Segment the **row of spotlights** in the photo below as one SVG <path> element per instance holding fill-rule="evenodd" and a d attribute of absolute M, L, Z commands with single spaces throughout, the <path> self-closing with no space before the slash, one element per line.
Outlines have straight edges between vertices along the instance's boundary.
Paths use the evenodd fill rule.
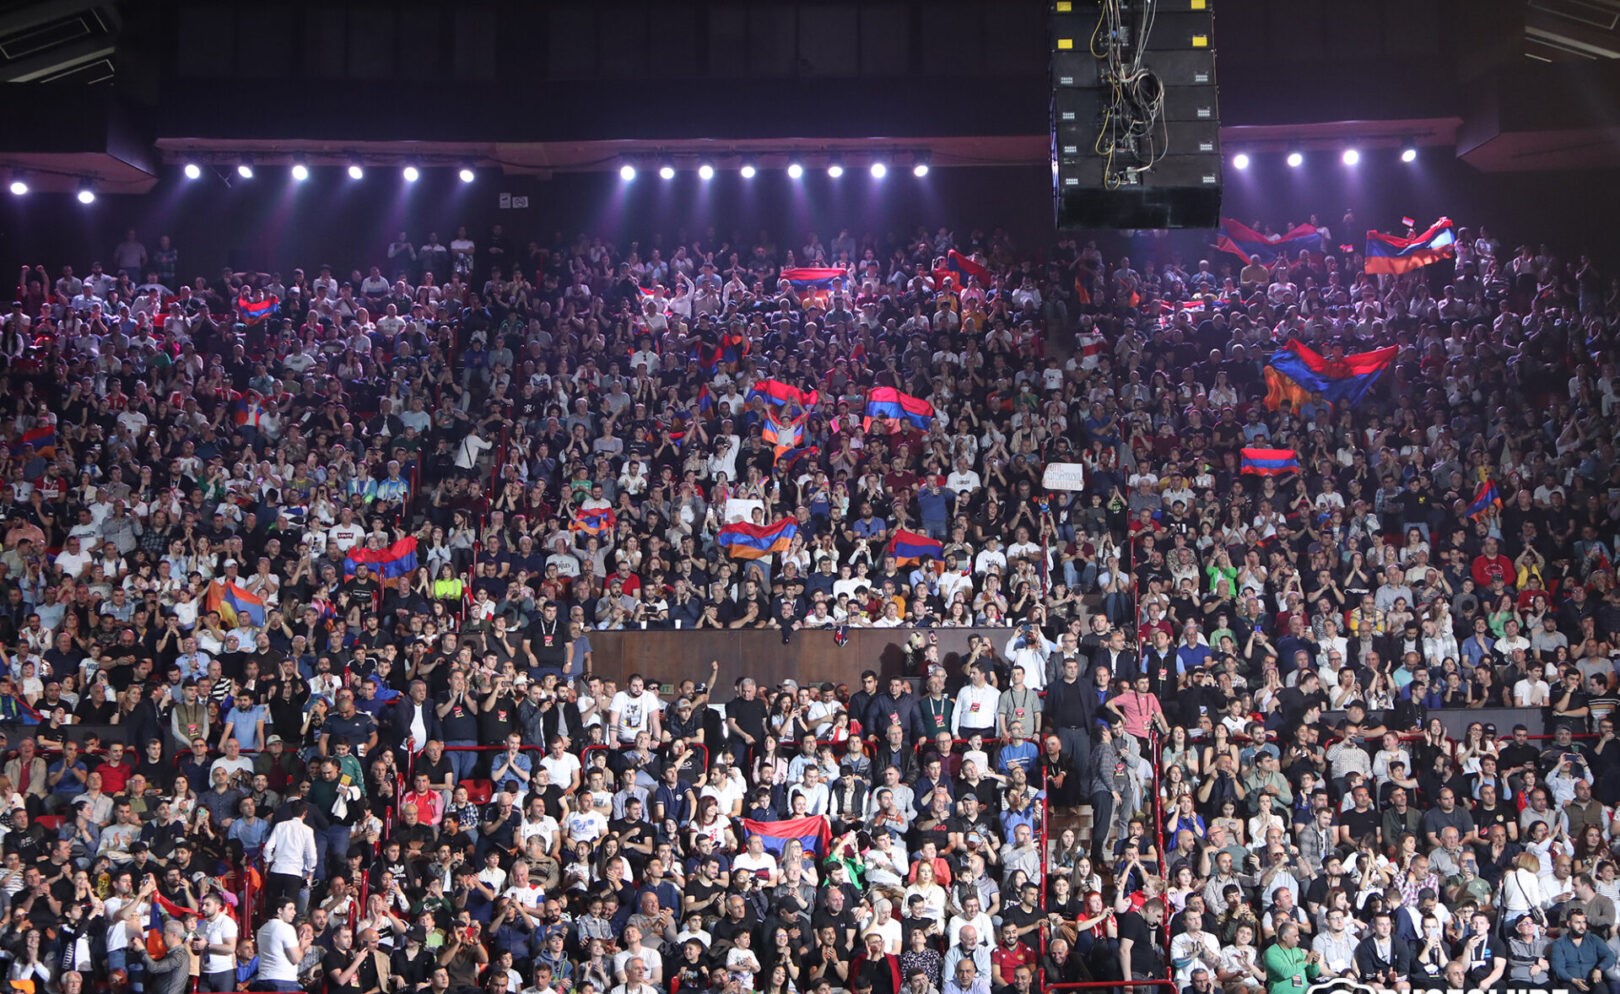
<path fill-rule="evenodd" d="M 310 179 L 310 168 L 303 160 L 294 161 L 289 173 L 294 180 L 300 183 Z M 201 179 L 203 173 L 201 165 L 195 162 L 186 162 L 183 167 L 183 174 L 189 180 Z M 407 165 L 402 168 L 401 176 L 407 183 L 416 183 L 421 177 L 420 169 L 415 165 Z M 255 176 L 253 164 L 244 160 L 236 165 L 235 172 L 241 179 L 251 179 Z M 352 163 L 346 168 L 346 173 L 351 180 L 361 180 L 365 174 L 365 168 L 360 163 Z M 476 175 L 472 167 L 462 167 L 456 172 L 460 182 L 467 184 L 474 182 Z"/>
<path fill-rule="evenodd" d="M 1357 148 L 1347 148 L 1340 154 L 1341 162 L 1347 166 L 1354 166 L 1360 163 L 1361 154 Z M 1233 156 L 1231 162 L 1236 170 L 1246 170 L 1251 164 L 1251 157 L 1246 153 L 1239 152 Z M 1303 152 L 1293 151 L 1288 154 L 1284 161 L 1291 168 L 1299 168 L 1304 164 L 1305 158 Z M 1415 162 L 1418 157 L 1417 147 L 1407 146 L 1401 152 L 1399 157 L 1401 162 L 1409 164 Z"/>
<path fill-rule="evenodd" d="M 86 177 L 79 180 L 76 196 L 80 203 L 87 205 L 93 203 L 98 199 L 93 180 Z M 19 172 L 13 174 L 8 185 L 9 192 L 14 196 L 20 197 L 25 196 L 31 192 L 31 187 L 25 175 Z"/>
<path fill-rule="evenodd" d="M 701 163 L 696 171 L 699 178 L 705 181 L 712 180 L 717 174 L 716 168 L 710 163 Z M 637 168 L 628 162 L 619 167 L 618 173 L 621 179 L 627 182 L 634 180 L 638 174 Z M 877 180 L 887 176 L 887 165 L 882 162 L 873 162 L 869 168 L 870 175 Z M 785 170 L 791 179 L 801 179 L 806 170 L 801 163 L 791 162 Z M 673 165 L 666 163 L 659 166 L 657 175 L 664 180 L 673 180 L 677 172 Z M 753 179 L 758 174 L 758 167 L 752 163 L 745 163 L 739 169 L 739 175 L 746 179 Z M 835 160 L 827 166 L 827 176 L 837 179 L 845 173 L 845 167 Z M 912 174 L 919 178 L 927 176 L 930 168 L 926 162 L 918 162 L 912 166 Z M 1244 157 L 1241 168 L 1247 167 L 1247 156 Z"/>

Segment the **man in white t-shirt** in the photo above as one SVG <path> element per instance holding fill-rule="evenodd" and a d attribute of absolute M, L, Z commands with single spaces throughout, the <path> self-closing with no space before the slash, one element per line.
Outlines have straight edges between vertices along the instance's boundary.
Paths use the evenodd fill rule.
<path fill-rule="evenodd" d="M 291 992 L 301 990 L 297 978 L 298 965 L 303 959 L 313 938 L 313 932 L 306 923 L 306 933 L 302 934 L 291 925 L 297 914 L 297 901 L 286 897 L 275 909 L 273 914 L 260 928 L 257 935 L 259 954 L 258 984 L 273 991 Z"/>
<path fill-rule="evenodd" d="M 204 945 L 199 986 L 200 992 L 228 992 L 238 989 L 235 976 L 238 924 L 222 910 L 224 902 L 218 894 L 211 893 L 203 897 L 201 904 L 202 915 L 197 923 L 196 933 Z"/>
<path fill-rule="evenodd" d="M 618 692 L 613 698 L 609 706 L 610 724 L 609 742 L 621 745 L 633 744 L 639 732 L 648 731 L 656 741 L 659 737 L 661 715 L 658 696 L 645 688 L 644 678 L 639 674 L 633 674 L 629 677 L 627 690 Z"/>
<path fill-rule="evenodd" d="M 562 735 L 553 735 L 549 743 L 549 751 L 540 761 L 540 766 L 548 771 L 551 783 L 559 785 L 566 793 L 578 790 L 582 770 L 580 760 L 566 749 L 567 741 Z"/>

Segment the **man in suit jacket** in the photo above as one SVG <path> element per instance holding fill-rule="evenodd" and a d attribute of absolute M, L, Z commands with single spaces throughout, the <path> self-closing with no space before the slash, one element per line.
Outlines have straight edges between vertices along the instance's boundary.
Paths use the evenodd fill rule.
<path fill-rule="evenodd" d="M 4 764 L 4 773 L 15 790 L 22 795 L 30 813 L 36 816 L 43 813 L 43 802 L 46 794 L 48 770 L 46 762 L 37 752 L 37 742 L 29 736 L 18 743 L 17 755 Z"/>
<path fill-rule="evenodd" d="M 1374 916 L 1372 933 L 1358 943 L 1354 953 L 1354 967 L 1359 979 L 1365 983 L 1392 989 L 1399 984 L 1404 986 L 1410 973 L 1413 956 L 1410 945 L 1395 935 L 1391 916 L 1385 911 Z"/>
<path fill-rule="evenodd" d="M 443 739 L 442 727 L 435 708 L 428 698 L 428 688 L 425 680 L 413 679 L 406 694 L 400 696 L 383 714 L 382 729 L 388 746 L 408 750 L 413 754 L 420 752 L 429 739 Z"/>

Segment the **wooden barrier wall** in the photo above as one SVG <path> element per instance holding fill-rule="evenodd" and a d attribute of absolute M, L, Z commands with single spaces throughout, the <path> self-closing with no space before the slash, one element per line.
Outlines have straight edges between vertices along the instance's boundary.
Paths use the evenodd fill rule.
<path fill-rule="evenodd" d="M 850 629 L 844 645 L 838 646 L 830 629 L 799 632 L 784 646 L 779 629 L 602 631 L 590 633 L 594 673 L 621 684 L 632 673 L 641 673 L 650 683 L 671 684 L 687 678 L 707 680 L 711 660 L 719 660 L 716 700 L 729 700 L 732 684 L 743 676 L 751 676 L 763 686 L 774 687 L 789 677 L 801 685 L 846 682 L 855 691 L 861 671 L 871 668 L 881 675 L 914 675 L 905 673 L 905 649 L 912 632 L 937 633 L 941 663 L 955 674 L 965 657 L 969 636 L 979 634 L 988 637 L 999 656 L 1014 632 L 1009 628 L 883 629 Z"/>

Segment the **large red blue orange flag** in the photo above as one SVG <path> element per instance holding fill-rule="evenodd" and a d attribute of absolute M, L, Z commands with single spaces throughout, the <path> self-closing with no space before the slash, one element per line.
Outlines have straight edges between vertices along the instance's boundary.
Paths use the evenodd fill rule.
<path fill-rule="evenodd" d="M 922 534 L 903 529 L 897 529 L 890 541 L 888 552 L 896 558 L 898 565 L 911 565 L 926 559 L 941 559 L 943 554 L 942 543 Z"/>
<path fill-rule="evenodd" d="M 616 516 L 612 508 L 581 508 L 575 512 L 574 518 L 569 527 L 571 531 L 594 535 L 610 532 L 616 528 Z"/>
<path fill-rule="evenodd" d="M 773 554 L 787 551 L 797 534 L 797 522 L 792 518 L 783 518 L 770 525 L 756 525 L 746 522 L 735 522 L 722 528 L 716 536 L 717 543 L 733 558 L 749 560 L 765 558 Z"/>
<path fill-rule="evenodd" d="M 827 290 L 842 284 L 848 278 L 845 269 L 830 267 L 790 267 L 781 270 L 780 278 L 786 280 L 797 290 Z"/>
<path fill-rule="evenodd" d="M 1246 447 L 1241 449 L 1241 473 L 1252 475 L 1271 476 L 1299 473 L 1299 464 L 1296 452 L 1291 449 L 1251 448 Z"/>
<path fill-rule="evenodd" d="M 345 557 L 344 564 L 345 576 L 353 576 L 357 566 L 363 563 L 376 571 L 385 579 L 391 579 L 414 572 L 417 567 L 417 539 L 412 535 L 380 549 L 365 548 L 357 546 L 349 550 Z"/>
<path fill-rule="evenodd" d="M 803 441 L 806 418 L 802 415 L 783 422 L 768 414 L 762 432 L 762 440 L 773 445 L 775 459 L 780 459 L 784 453 L 800 447 Z"/>
<path fill-rule="evenodd" d="M 766 850 L 779 856 L 789 840 L 797 840 L 805 851 L 814 853 L 817 857 L 826 855 L 832 840 L 830 826 L 826 817 L 818 815 L 774 821 L 758 821 L 751 819 L 740 819 L 746 833 L 760 838 Z"/>
<path fill-rule="evenodd" d="M 816 389 L 803 390 L 776 379 L 765 379 L 754 384 L 747 395 L 747 400 L 760 399 L 772 406 L 780 407 L 792 405 L 808 409 L 816 406 L 820 395 Z"/>
<path fill-rule="evenodd" d="M 206 610 L 218 611 L 227 625 L 234 627 L 245 617 L 254 627 L 264 626 L 265 618 L 265 603 L 261 597 L 241 586 L 227 580 L 218 580 L 211 584 L 204 601 Z"/>
<path fill-rule="evenodd" d="M 1269 359 L 1264 374 L 1268 389 L 1265 405 L 1276 411 L 1286 399 L 1297 410 L 1311 395 L 1319 395 L 1333 405 L 1354 405 L 1360 402 L 1394 360 L 1399 348 L 1393 345 L 1372 351 L 1347 355 L 1336 359 L 1328 359 L 1296 339 L 1291 339 Z"/>
<path fill-rule="evenodd" d="M 1282 234 L 1265 235 L 1230 218 L 1222 218 L 1219 228 L 1215 248 L 1242 258 L 1247 263 L 1257 256 L 1262 264 L 1270 265 L 1280 257 L 1296 254 L 1301 251 L 1317 254 L 1324 254 L 1326 246 L 1320 232 L 1316 227 L 1306 224 L 1299 225 Z"/>
<path fill-rule="evenodd" d="M 931 425 L 935 412 L 932 404 L 925 400 L 904 393 L 892 387 L 876 387 L 868 393 L 866 410 L 867 428 L 873 421 L 886 421 L 896 426 L 903 421 L 920 430 L 925 430 Z"/>
<path fill-rule="evenodd" d="M 1395 236 L 1371 230 L 1367 231 L 1364 269 L 1367 273 L 1384 274 L 1402 274 L 1455 256 L 1455 234 L 1452 220 L 1442 217 L 1425 232 L 1408 237 Z"/>

